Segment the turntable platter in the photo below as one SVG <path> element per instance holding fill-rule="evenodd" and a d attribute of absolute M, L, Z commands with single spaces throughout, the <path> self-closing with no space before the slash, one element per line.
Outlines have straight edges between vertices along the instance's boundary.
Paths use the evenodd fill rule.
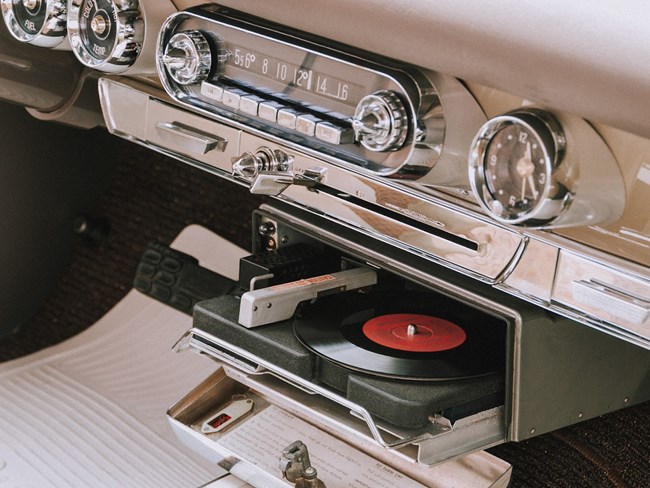
<path fill-rule="evenodd" d="M 294 321 L 294 333 L 303 344 L 321 357 L 353 370 L 395 378 L 434 381 L 468 378 L 489 374 L 502 369 L 505 363 L 505 323 L 468 307 L 458 307 L 456 303 L 444 297 L 418 292 L 400 292 L 394 293 L 374 292 L 365 294 L 341 294 L 328 296 L 304 307 Z"/>

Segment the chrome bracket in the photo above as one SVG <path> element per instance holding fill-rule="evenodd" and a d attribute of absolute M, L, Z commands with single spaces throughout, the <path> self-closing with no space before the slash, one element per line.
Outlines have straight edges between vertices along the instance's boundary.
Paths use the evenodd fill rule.
<path fill-rule="evenodd" d="M 279 462 L 279 467 L 286 479 L 292 483 L 295 483 L 296 488 L 326 488 L 324 483 L 318 479 L 316 469 L 311 465 L 307 447 L 303 442 L 298 440 L 293 442 L 283 450 Z"/>
<path fill-rule="evenodd" d="M 255 194 L 276 196 L 283 192 L 289 185 L 298 185 L 313 188 L 324 179 L 326 172 L 325 168 L 316 167 L 310 168 L 299 174 L 292 171 L 293 158 L 280 150 L 275 150 L 262 146 L 255 153 L 246 152 L 237 157 L 232 159 L 232 173 L 235 178 L 249 182 L 251 193 Z"/>

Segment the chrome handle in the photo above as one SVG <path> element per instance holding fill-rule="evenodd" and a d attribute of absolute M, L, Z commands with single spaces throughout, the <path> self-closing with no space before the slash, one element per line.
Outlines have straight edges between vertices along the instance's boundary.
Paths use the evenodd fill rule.
<path fill-rule="evenodd" d="M 175 122 L 156 122 L 155 127 L 160 136 L 167 139 L 179 149 L 184 151 L 202 155 L 214 150 L 224 152 L 228 143 L 227 139 L 222 138 L 196 129 L 181 123 Z"/>
<path fill-rule="evenodd" d="M 232 159 L 232 173 L 236 178 L 249 182 L 251 193 L 265 195 L 276 196 L 283 192 L 289 185 L 297 185 L 312 188 L 324 180 L 326 172 L 324 168 L 317 167 L 309 168 L 302 173 L 294 173 L 293 168 L 293 158 L 280 150 L 273 150 L 262 145 L 255 153 L 246 152 L 239 156 Z"/>
<path fill-rule="evenodd" d="M 589 306 L 607 310 L 614 315 L 624 318 L 636 324 L 641 325 L 647 320 L 650 315 L 650 299 L 638 296 L 620 288 L 595 279 L 586 280 L 573 281 L 573 296 L 579 301 Z"/>
<path fill-rule="evenodd" d="M 289 171 L 285 172 L 261 172 L 253 178 L 250 188 L 250 192 L 254 194 L 276 196 L 283 192 L 289 185 L 295 185 L 313 188 L 322 181 L 325 173 L 324 168 L 309 168 L 302 174 L 295 174 Z"/>

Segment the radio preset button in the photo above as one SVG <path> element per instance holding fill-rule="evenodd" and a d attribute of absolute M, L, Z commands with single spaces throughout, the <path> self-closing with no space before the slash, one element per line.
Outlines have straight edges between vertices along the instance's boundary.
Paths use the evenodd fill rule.
<path fill-rule="evenodd" d="M 346 128 L 327 122 L 323 121 L 316 124 L 315 133 L 316 138 L 328 143 L 339 145 L 352 143 L 354 140 L 354 133 L 351 128 Z"/>
<path fill-rule="evenodd" d="M 275 101 L 266 101 L 260 103 L 258 109 L 258 116 L 263 119 L 272 122 L 277 122 L 277 117 L 278 111 L 285 106 Z"/>
<path fill-rule="evenodd" d="M 207 82 L 203 82 L 201 86 L 201 93 L 204 97 L 217 102 L 222 102 L 224 88 Z"/>
<path fill-rule="evenodd" d="M 298 116 L 298 113 L 294 110 L 290 108 L 283 108 L 278 111 L 277 118 L 277 123 L 281 126 L 292 129 L 295 129 Z"/>
<path fill-rule="evenodd" d="M 257 116 L 260 103 L 265 99 L 255 95 L 249 95 L 247 96 L 243 96 L 240 100 L 239 108 L 241 112 L 245 113 L 250 115 Z"/>
<path fill-rule="evenodd" d="M 301 133 L 310 136 L 315 136 L 315 131 L 317 123 L 323 120 L 313 115 L 308 114 L 304 114 L 298 116 L 296 123 L 296 130 Z"/>
<path fill-rule="evenodd" d="M 240 107 L 241 98 L 248 94 L 244 91 L 239 89 L 233 88 L 229 88 L 223 90 L 222 103 L 226 106 L 235 109 L 239 109 Z"/>

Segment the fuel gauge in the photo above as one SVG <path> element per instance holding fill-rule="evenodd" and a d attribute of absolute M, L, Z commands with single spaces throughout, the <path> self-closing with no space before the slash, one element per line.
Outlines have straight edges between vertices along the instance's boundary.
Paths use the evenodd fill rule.
<path fill-rule="evenodd" d="M 66 32 L 66 20 L 67 4 L 65 0 L 0 0 L 0 6 L 5 23 L 13 37 L 23 42 L 42 47 L 54 48 L 59 45 L 65 40 Z"/>

